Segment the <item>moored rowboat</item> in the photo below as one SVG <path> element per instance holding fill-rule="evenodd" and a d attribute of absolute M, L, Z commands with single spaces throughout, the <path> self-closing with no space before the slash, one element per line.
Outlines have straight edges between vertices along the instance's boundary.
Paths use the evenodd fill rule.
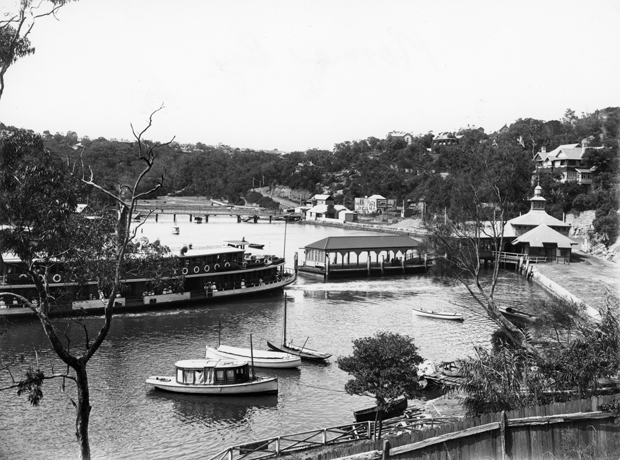
<path fill-rule="evenodd" d="M 195 359 L 175 362 L 176 376 L 151 376 L 145 382 L 154 388 L 177 393 L 208 395 L 234 395 L 260 393 L 273 393 L 278 391 L 277 377 L 266 378 L 252 376 L 247 361 L 231 361 Z"/>
<path fill-rule="evenodd" d="M 539 319 L 535 316 L 525 312 L 509 307 L 497 307 L 500 311 L 507 319 L 512 320 L 517 320 L 525 322 L 532 323 Z"/>
<path fill-rule="evenodd" d="M 268 341 L 267 342 L 269 348 L 276 351 L 283 352 L 294 355 L 299 356 L 302 360 L 315 361 L 324 361 L 333 356 L 330 354 L 307 348 L 291 344 L 293 343 L 283 344 L 277 346 Z"/>
<path fill-rule="evenodd" d="M 354 412 L 356 422 L 372 421 L 379 420 L 384 420 L 402 415 L 407 408 L 407 399 L 403 397 L 394 401 L 394 404 L 386 411 L 379 411 L 379 415 L 377 416 L 378 407 L 375 406 L 357 411 Z"/>
<path fill-rule="evenodd" d="M 428 310 L 420 308 L 412 308 L 412 310 L 415 315 L 433 318 L 439 319 L 452 320 L 463 321 L 464 319 L 463 315 L 459 313 Z"/>

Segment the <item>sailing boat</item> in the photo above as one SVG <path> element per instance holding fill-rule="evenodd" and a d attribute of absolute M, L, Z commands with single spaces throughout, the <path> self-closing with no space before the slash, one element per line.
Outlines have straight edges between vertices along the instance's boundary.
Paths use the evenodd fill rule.
<path fill-rule="evenodd" d="M 308 337 L 303 346 L 294 345 L 290 340 L 287 344 L 286 335 L 287 313 L 287 297 L 285 294 L 284 311 L 284 324 L 282 344 L 278 346 L 268 341 L 267 342 L 270 349 L 299 356 L 302 360 L 323 362 L 332 356 L 330 354 L 311 349 L 305 346 L 308 340 Z"/>

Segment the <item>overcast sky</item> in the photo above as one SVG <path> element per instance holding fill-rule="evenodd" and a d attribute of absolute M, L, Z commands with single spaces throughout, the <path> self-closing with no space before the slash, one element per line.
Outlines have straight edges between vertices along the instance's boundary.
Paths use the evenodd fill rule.
<path fill-rule="evenodd" d="M 391 131 L 405 131 L 416 134 L 457 130 L 469 126 L 483 127 L 488 134 L 519 118 L 560 119 L 568 107 L 578 114 L 620 104 L 620 0 L 507 1 L 355 0 L 305 1 L 115 0 L 80 0 L 63 8 L 56 19 L 46 18 L 37 23 L 30 38 L 37 52 L 17 62 L 7 73 L 5 94 L 0 103 L 0 121 L 9 125 L 54 133 L 74 131 L 80 136 L 131 139 L 131 126 L 144 127 L 150 113 L 164 103 L 147 138 L 165 142 L 174 136 L 179 143 L 225 144 L 241 148 L 292 150 L 332 149 L 335 143 L 373 136 L 383 138 Z M 16 0 L 0 0 L 1 10 L 9 10 Z"/>

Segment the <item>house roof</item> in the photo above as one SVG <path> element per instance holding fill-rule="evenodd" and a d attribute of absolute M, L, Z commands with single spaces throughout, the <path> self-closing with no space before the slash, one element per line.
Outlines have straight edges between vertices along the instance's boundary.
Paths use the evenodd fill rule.
<path fill-rule="evenodd" d="M 328 210 L 329 206 L 327 205 L 316 205 L 308 210 L 308 212 L 313 213 L 326 213 Z"/>
<path fill-rule="evenodd" d="M 375 195 L 371 195 L 368 199 L 386 199 L 386 198 L 380 195 L 376 194 Z"/>
<path fill-rule="evenodd" d="M 416 248 L 420 245 L 420 241 L 411 237 L 402 235 L 391 235 L 369 236 L 363 235 L 361 236 L 332 236 L 319 240 L 304 247 L 304 249 L 316 249 L 328 252 L 345 251 L 363 251 L 370 250 L 374 251 L 391 250 L 395 250 L 404 251 Z"/>
<path fill-rule="evenodd" d="M 551 245 L 555 244 L 559 248 L 567 249 L 572 247 L 572 245 L 577 245 L 578 243 L 563 235 L 555 230 L 544 224 L 543 224 L 523 234 L 511 242 L 513 245 L 522 244 L 526 244 L 532 247 L 543 247 L 546 245 Z"/>
<path fill-rule="evenodd" d="M 333 199 L 331 195 L 321 194 L 316 194 L 318 195 L 314 195 L 312 199 L 321 200 Z"/>

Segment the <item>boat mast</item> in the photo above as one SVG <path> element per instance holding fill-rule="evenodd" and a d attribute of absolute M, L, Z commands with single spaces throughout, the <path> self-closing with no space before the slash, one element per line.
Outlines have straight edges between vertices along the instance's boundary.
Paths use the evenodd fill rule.
<path fill-rule="evenodd" d="M 285 292 L 284 313 L 284 319 L 283 338 L 283 345 L 286 345 L 286 337 L 287 317 L 287 296 Z"/>
<path fill-rule="evenodd" d="M 253 354 L 252 335 L 251 333 L 250 336 L 250 342 L 251 360 L 252 378 L 253 381 L 255 378 L 254 363 Z"/>

